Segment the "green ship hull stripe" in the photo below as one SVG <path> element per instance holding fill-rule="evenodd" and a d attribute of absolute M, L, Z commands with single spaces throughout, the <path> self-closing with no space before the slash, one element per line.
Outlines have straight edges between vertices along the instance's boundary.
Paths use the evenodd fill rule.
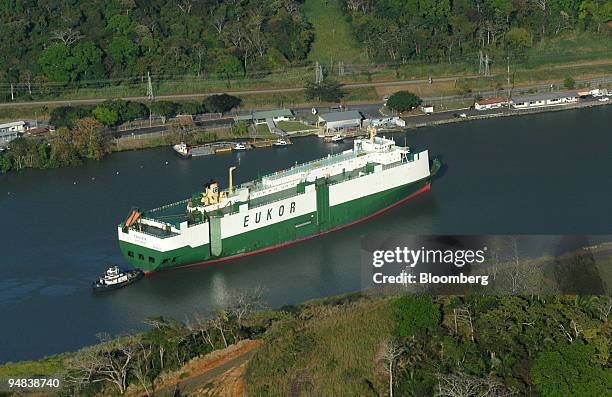
<path fill-rule="evenodd" d="M 188 246 L 169 251 L 162 252 L 119 240 L 120 248 L 123 254 L 132 265 L 145 271 L 150 272 L 215 260 L 220 258 L 243 254 L 306 238 L 351 223 L 392 205 L 411 195 L 429 183 L 429 177 L 425 179 L 330 207 L 321 208 L 319 204 L 329 203 L 329 190 L 327 184 L 323 184 L 317 191 L 317 211 L 300 216 L 249 232 L 226 238 L 219 242 L 220 247 L 213 247 L 218 255 L 211 255 L 211 246 L 207 244 L 195 247 Z"/>

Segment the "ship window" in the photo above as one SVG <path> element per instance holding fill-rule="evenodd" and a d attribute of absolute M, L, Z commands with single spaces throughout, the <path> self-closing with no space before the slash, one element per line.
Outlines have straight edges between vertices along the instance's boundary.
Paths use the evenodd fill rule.
<path fill-rule="evenodd" d="M 155 258 L 150 256 L 149 257 L 148 259 L 149 263 L 155 263 Z"/>
<path fill-rule="evenodd" d="M 128 251 L 128 256 L 130 257 L 134 257 L 134 252 L 132 251 Z"/>
<path fill-rule="evenodd" d="M 173 263 L 175 263 L 177 259 L 176 257 L 173 257 L 172 260 Z"/>
<path fill-rule="evenodd" d="M 138 259 L 140 260 L 144 260 L 144 255 L 142 254 L 138 254 Z"/>
<path fill-rule="evenodd" d="M 167 258 L 163 259 L 162 264 L 166 264 L 169 260 L 170 259 Z"/>

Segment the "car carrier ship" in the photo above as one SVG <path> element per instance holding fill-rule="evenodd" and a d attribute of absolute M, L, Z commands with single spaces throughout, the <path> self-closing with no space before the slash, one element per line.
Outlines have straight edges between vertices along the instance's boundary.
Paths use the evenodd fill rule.
<path fill-rule="evenodd" d="M 129 262 L 146 273 L 165 269 L 221 262 L 278 248 L 352 225 L 381 213 L 430 189 L 432 176 L 440 166 L 438 159 L 431 161 L 427 150 L 413 152 L 409 148 L 396 145 L 394 140 L 376 136 L 376 130 L 371 128 L 369 138 L 356 139 L 351 150 L 295 166 L 233 187 L 233 166 L 229 170 L 229 187 L 223 191 L 215 181 L 208 182 L 202 191 L 185 200 L 150 210 L 133 209 L 126 220 L 117 226 L 120 249 Z"/>

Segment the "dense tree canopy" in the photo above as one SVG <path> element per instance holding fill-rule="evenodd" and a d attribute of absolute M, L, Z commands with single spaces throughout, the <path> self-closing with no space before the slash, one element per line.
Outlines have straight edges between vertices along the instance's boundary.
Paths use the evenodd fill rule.
<path fill-rule="evenodd" d="M 360 41 L 364 43 L 370 57 L 376 60 L 395 63 L 404 63 L 412 59 L 428 61 L 451 61 L 484 48 L 488 51 L 505 50 L 519 55 L 536 40 L 571 30 L 587 30 L 602 33 L 612 18 L 612 3 L 608 0 L 553 0 L 531 1 L 496 0 L 417 0 L 413 1 L 395 0 L 344 0 L 344 7 L 349 15 L 355 33 Z"/>
<path fill-rule="evenodd" d="M 404 337 L 422 334 L 429 329 L 436 327 L 440 321 L 441 315 L 439 305 L 435 304 L 431 296 L 425 295 L 404 295 L 392 303 L 392 312 L 396 324 L 395 331 L 396 335 Z"/>
<path fill-rule="evenodd" d="M 595 348 L 580 342 L 576 342 L 569 345 L 563 345 L 557 350 L 543 352 L 538 355 L 531 370 L 533 382 L 540 395 L 544 397 L 550 397 L 566 395 L 571 395 L 589 397 L 596 397 L 609 394 L 612 389 L 612 368 L 604 368 L 600 365 L 591 363 L 591 359 L 595 352 Z"/>
<path fill-rule="evenodd" d="M 411 110 L 419 106 L 422 102 L 421 98 L 415 94 L 408 91 L 398 91 L 390 96 L 387 102 L 387 106 L 391 109 L 396 110 L 402 112 Z"/>
<path fill-rule="evenodd" d="M 0 32 L 3 38 L 0 42 L 0 52 L 6 55 L 0 59 L 0 80 L 5 83 L 47 82 L 63 84 L 121 77 L 140 78 L 148 71 L 157 75 L 217 73 L 232 76 L 252 70 L 271 69 L 303 60 L 307 55 L 313 36 L 311 25 L 305 21 L 297 1 L 254 0 L 232 1 L 202 0 L 154 0 L 146 2 L 127 0 L 7 0 L 0 3 Z"/>

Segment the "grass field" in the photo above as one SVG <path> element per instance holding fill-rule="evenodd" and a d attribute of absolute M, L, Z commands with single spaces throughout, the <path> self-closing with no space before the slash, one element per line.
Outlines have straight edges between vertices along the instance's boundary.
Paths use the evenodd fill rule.
<path fill-rule="evenodd" d="M 275 124 L 282 130 L 286 132 L 292 132 L 305 130 L 314 128 L 310 126 L 298 121 L 281 121 Z"/>
<path fill-rule="evenodd" d="M 256 124 L 255 127 L 257 133 L 262 134 L 270 133 L 270 131 L 267 125 L 268 124 Z"/>
<path fill-rule="evenodd" d="M 318 61 L 328 67 L 333 63 L 337 64 L 338 60 L 347 63 L 364 63 L 367 59 L 359 44 L 352 35 L 350 26 L 341 10 L 339 0 L 306 0 L 303 6 L 303 10 L 309 20 L 312 24 L 315 31 L 315 37 L 309 55 L 309 59 L 313 61 Z"/>
<path fill-rule="evenodd" d="M 381 364 L 377 358 L 382 343 L 390 336 L 392 325 L 389 307 L 384 299 L 371 301 L 366 299 L 336 307 L 332 305 L 309 305 L 303 317 L 308 320 L 286 325 L 272 333 L 248 365 L 246 378 L 248 395 L 286 396 L 290 395 L 311 396 L 347 396 L 378 395 L 377 391 L 385 390 L 385 376 L 379 374 Z"/>

